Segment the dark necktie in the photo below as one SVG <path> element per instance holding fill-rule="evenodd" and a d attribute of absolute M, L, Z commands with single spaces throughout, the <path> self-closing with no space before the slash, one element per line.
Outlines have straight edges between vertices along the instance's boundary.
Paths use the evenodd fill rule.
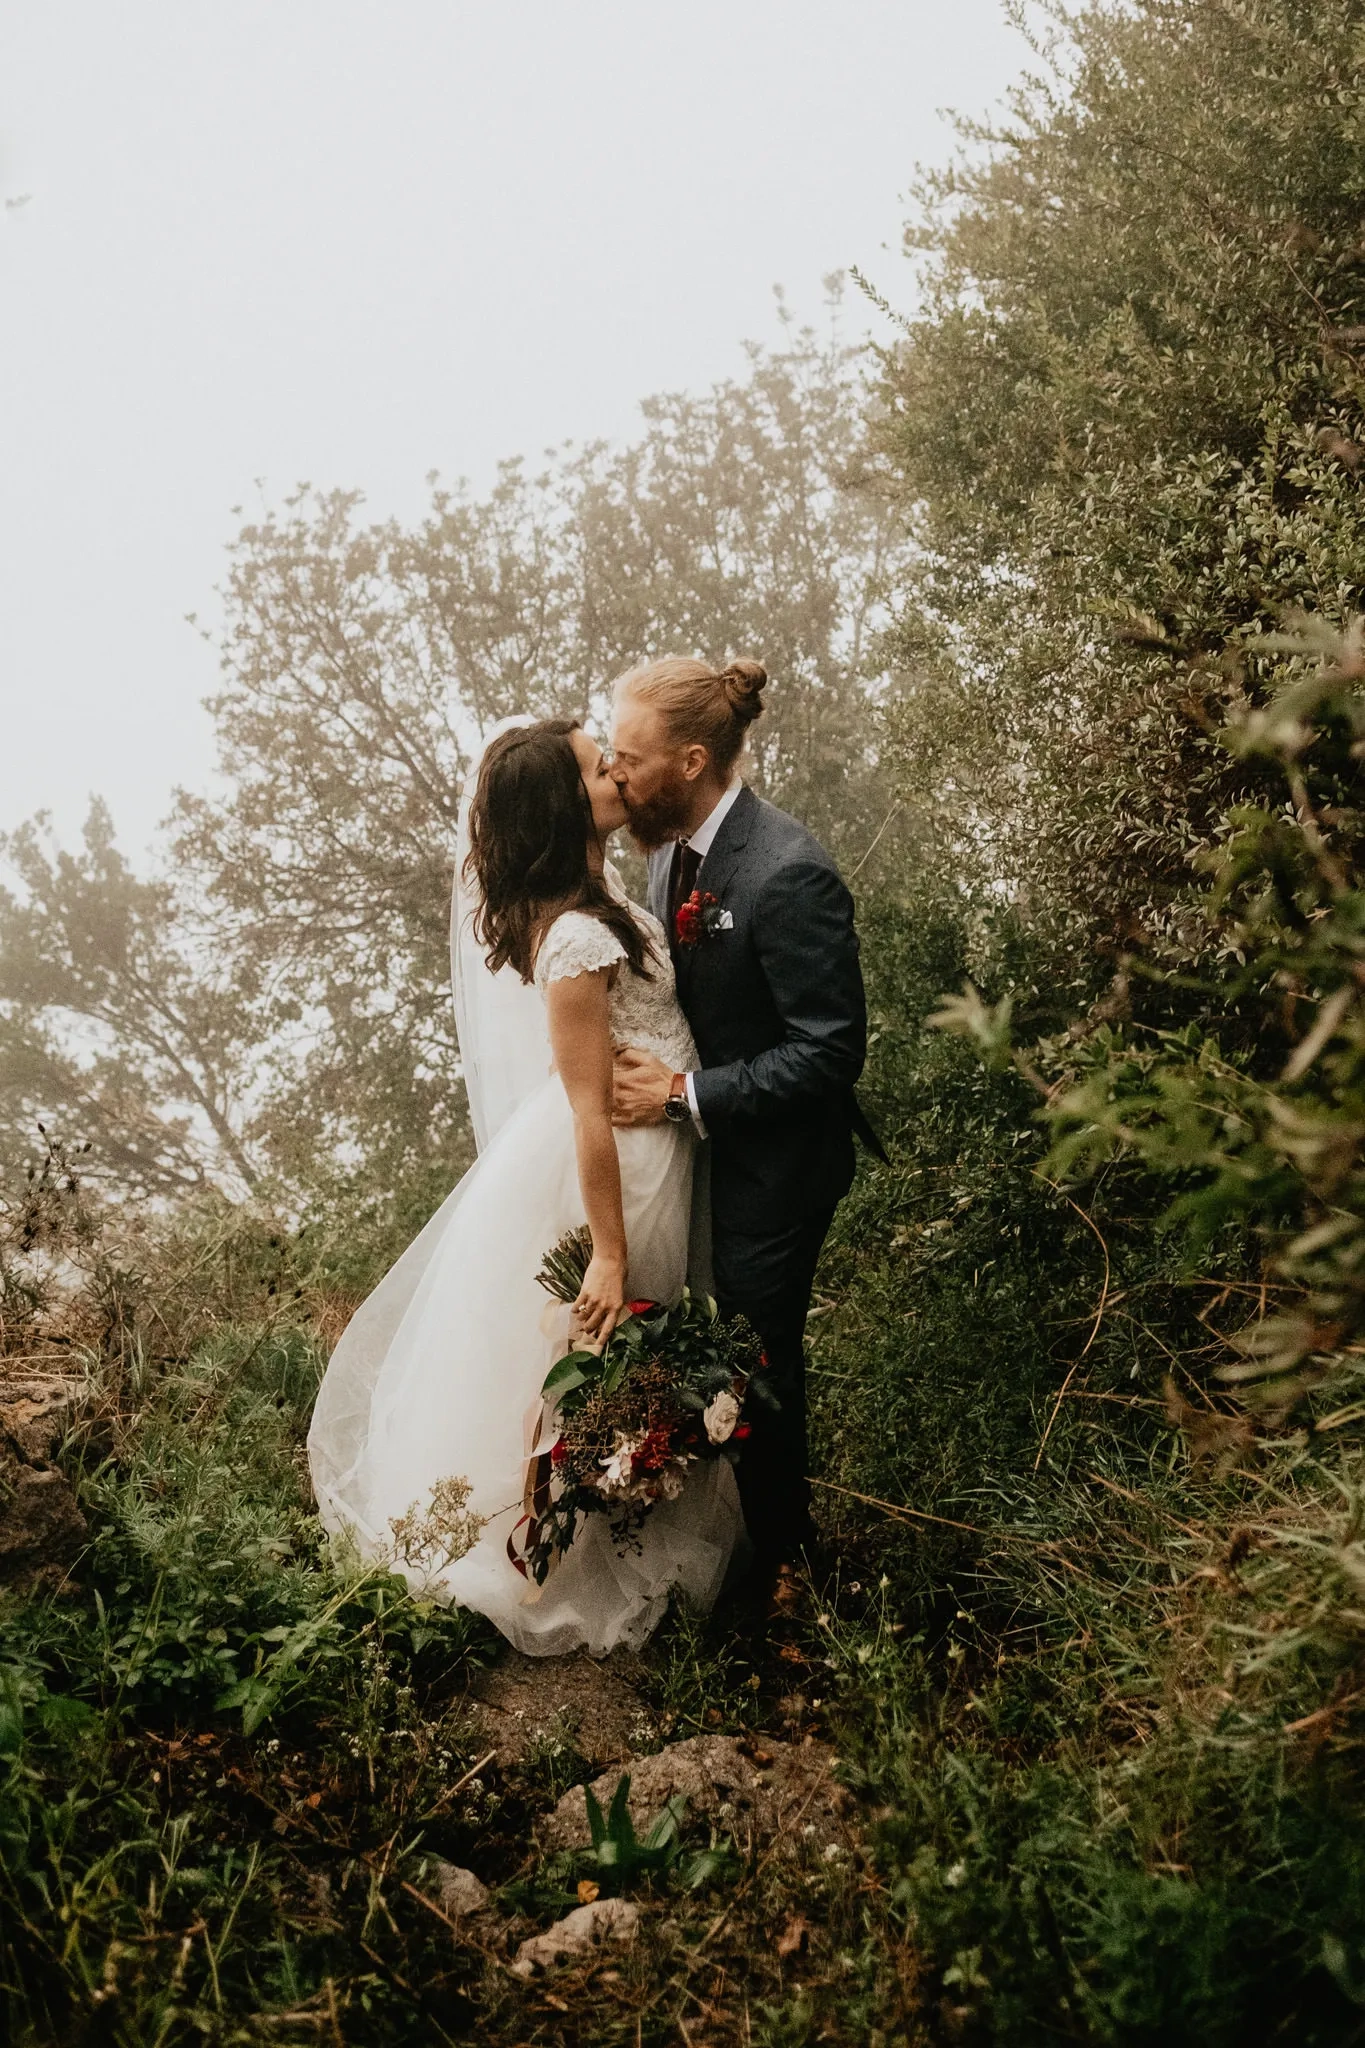
<path fill-rule="evenodd" d="M 676 944 L 676 922 L 678 910 L 694 892 L 703 857 L 684 841 L 677 841 L 675 845 L 670 878 L 669 901 L 669 937 L 671 946 Z"/>

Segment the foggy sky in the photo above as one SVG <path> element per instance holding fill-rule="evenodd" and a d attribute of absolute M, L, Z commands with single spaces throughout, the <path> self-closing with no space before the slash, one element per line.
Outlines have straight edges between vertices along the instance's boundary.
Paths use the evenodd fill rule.
<path fill-rule="evenodd" d="M 639 398 L 743 371 L 741 339 L 777 340 L 771 286 L 780 281 L 801 317 L 820 316 L 823 275 L 856 262 L 899 304 L 911 287 L 898 239 L 913 167 L 954 147 L 940 107 L 979 112 L 994 104 L 1028 55 L 992 0 L 480 0 L 5 0 L 0 7 L 0 712 L 0 829 L 45 806 L 72 839 L 93 789 L 109 797 L 129 852 L 145 847 L 176 783 L 204 783 L 213 755 L 201 698 L 215 684 L 216 656 L 183 621 L 192 610 L 212 622 L 225 539 L 299 481 L 362 488 L 375 515 L 419 511 L 429 470 L 486 484 L 497 458 L 566 440 L 630 436 Z M 856 293 L 844 302 L 850 334 L 872 318 Z"/>

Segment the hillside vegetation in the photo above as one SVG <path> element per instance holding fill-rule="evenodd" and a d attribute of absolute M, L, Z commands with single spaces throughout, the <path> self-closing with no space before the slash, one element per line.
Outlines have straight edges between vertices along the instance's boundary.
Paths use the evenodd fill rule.
<path fill-rule="evenodd" d="M 797 333 L 737 385 L 649 404 L 638 446 L 573 452 L 542 479 L 511 466 L 486 502 L 441 494 L 418 531 L 364 527 L 355 499 L 304 497 L 240 537 L 231 574 L 220 718 L 225 795 L 184 800 L 160 880 L 133 877 L 98 813 L 75 856 L 26 827 L 9 845 L 20 886 L 0 903 L 0 1107 L 7 1161 L 0 1328 L 10 1369 L 79 1365 L 94 1391 L 63 1452 L 91 1537 L 70 1575 L 5 1594 L 0 1617 L 0 1991 L 12 2040 L 117 2042 L 864 2043 L 1328 2048 L 1365 2037 L 1365 1387 L 1365 520 L 1365 4 L 1341 0 L 1142 0 L 1038 17 L 1037 78 L 919 199 L 907 237 L 918 297 L 890 278 L 873 361 Z M 805 1589 L 765 1646 L 676 1613 L 633 1675 L 659 1733 L 811 1734 L 836 1744 L 866 1853 L 793 1874 L 723 1828 L 688 1836 L 704 1862 L 637 1875 L 647 1932 L 611 1962 L 528 1984 L 431 1912 L 426 1858 L 471 1865 L 526 1929 L 562 1913 L 587 1869 L 536 1854 L 532 1823 L 591 1768 L 566 1725 L 514 1764 L 488 1764 L 465 1694 L 498 1645 L 480 1623 L 416 1606 L 394 1581 L 337 1577 L 312 1516 L 300 1446 L 328 1345 L 469 1155 L 444 980 L 446 866 L 462 751 L 479 724 L 524 701 L 591 712 L 625 659 L 684 646 L 763 654 L 777 681 L 754 779 L 829 838 L 857 890 L 874 1034 L 864 1095 L 891 1157 L 864 1164 L 822 1262 L 810 1332 L 820 1518 L 842 1561 L 835 1584 Z"/>

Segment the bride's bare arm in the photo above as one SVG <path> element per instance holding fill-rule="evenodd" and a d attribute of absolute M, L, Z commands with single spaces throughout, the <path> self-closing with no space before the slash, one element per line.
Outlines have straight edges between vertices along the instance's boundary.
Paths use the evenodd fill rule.
<path fill-rule="evenodd" d="M 612 1124 L 613 1050 L 608 1007 L 610 970 L 606 968 L 552 980 L 545 989 L 548 1025 L 556 1065 L 573 1112 L 578 1173 L 587 1221 L 591 1229 L 594 1251 L 574 1310 L 579 1329 L 595 1344 L 605 1343 L 624 1311 L 627 1256 L 618 1154 Z"/>

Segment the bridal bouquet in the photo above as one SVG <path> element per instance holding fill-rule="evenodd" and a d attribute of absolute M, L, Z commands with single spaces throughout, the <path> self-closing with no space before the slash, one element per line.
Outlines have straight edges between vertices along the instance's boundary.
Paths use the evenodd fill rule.
<path fill-rule="evenodd" d="M 528 1462 L 522 1518 L 508 1543 L 508 1555 L 521 1573 L 542 1586 L 556 1558 L 569 1547 L 581 1515 L 606 1513 L 614 1540 L 630 1544 L 655 1504 L 679 1496 L 689 1467 L 698 1460 L 735 1457 L 750 1428 L 742 1417 L 746 1398 L 777 1405 L 757 1368 L 765 1362 L 755 1335 L 744 1321 L 722 1322 L 714 1301 L 686 1293 L 674 1308 L 636 1300 L 601 1352 L 573 1348 L 555 1363 L 543 1384 L 541 1415 Z M 555 1299 L 571 1304 L 579 1293 L 593 1247 L 587 1228 L 568 1234 L 547 1253 L 537 1278 Z"/>

